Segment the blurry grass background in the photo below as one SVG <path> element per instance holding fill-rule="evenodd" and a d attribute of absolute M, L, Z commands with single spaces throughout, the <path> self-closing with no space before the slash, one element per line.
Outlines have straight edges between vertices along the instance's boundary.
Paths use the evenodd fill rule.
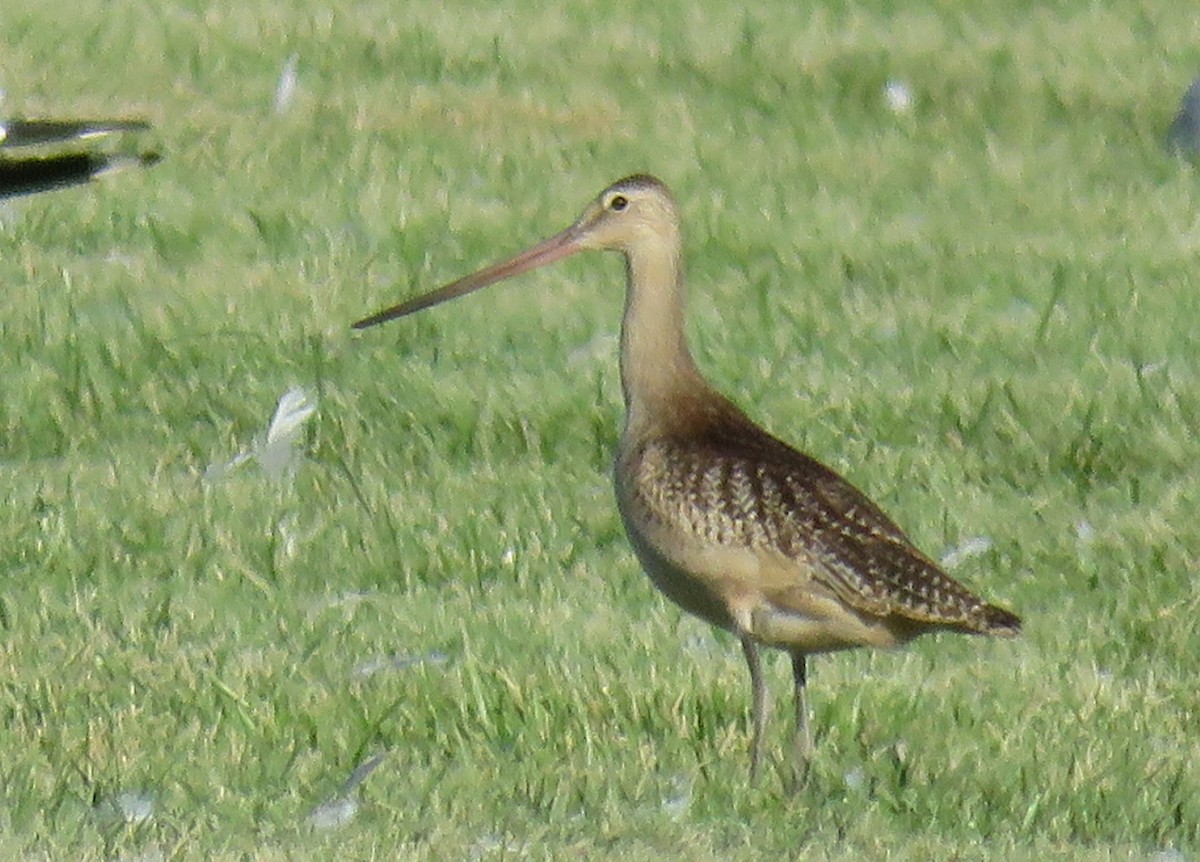
<path fill-rule="evenodd" d="M 178 3 L 6 1 L 0 15 L 2 115 L 147 115 L 167 160 L 150 171 L 4 206 L 0 218 L 0 855 L 12 859 L 1120 859 L 1187 860 L 1200 851 L 1199 588 L 1198 173 L 1160 148 L 1180 96 L 1200 66 L 1200 21 L 1187 4 L 917 4 L 653 2 L 618 15 L 610 4 Z M 625 545 L 608 482 L 621 411 L 614 347 L 622 294 L 620 261 L 586 256 L 411 320 L 352 336 L 349 322 L 418 289 L 434 287 L 563 226 L 608 182 L 643 169 L 674 187 L 684 211 L 694 352 L 713 380 L 771 429 L 846 473 L 970 586 L 1026 617 L 1023 640 L 928 639 L 898 654 L 844 654 L 816 661 L 811 688 L 818 753 L 810 786 L 787 799 L 776 762 L 757 788 L 746 783 L 748 685 L 737 646 L 657 598 Z M 263 434 L 280 394 L 295 385 L 320 400 L 292 478 L 273 481 L 252 463 L 203 479 Z M 777 706 L 770 743 L 778 759 L 786 725 L 784 667 L 772 663 Z M 277 112 L 277 83 L 294 56 L 297 90 Z M 908 87 L 911 109 L 888 109 L 887 82 Z M 356 789 L 343 783 L 373 755 L 384 760 Z"/>

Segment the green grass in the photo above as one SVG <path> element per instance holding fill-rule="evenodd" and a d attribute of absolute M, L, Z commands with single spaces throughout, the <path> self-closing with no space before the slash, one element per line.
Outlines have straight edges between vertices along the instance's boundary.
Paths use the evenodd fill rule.
<path fill-rule="evenodd" d="M 896 5 L 769 3 L 750 9 L 660 1 L 618 17 L 600 3 L 559 10 L 437 3 L 79 4 L 69 17 L 54 4 L 11 0 L 3 8 L 5 114 L 147 114 L 167 159 L 152 171 L 4 207 L 0 268 L 0 855 L 14 859 L 1190 859 L 1200 852 L 1200 597 L 1196 577 L 1200 541 L 1197 170 L 1163 154 L 1160 141 L 1199 60 L 1187 4 Z M 747 786 L 747 683 L 737 645 L 658 599 L 633 560 L 618 522 L 607 475 L 621 417 L 613 337 L 622 301 L 619 261 L 586 256 L 433 313 L 353 336 L 349 322 L 418 289 L 436 286 L 565 225 L 607 183 L 641 169 L 674 186 L 686 217 L 693 350 L 711 378 L 770 428 L 841 470 L 883 504 L 935 556 L 983 535 L 991 546 L 954 569 L 967 584 L 1026 617 L 1022 640 L 927 639 L 902 652 L 817 659 L 811 689 L 818 748 L 811 784 L 794 799 L 783 794 L 784 666 L 773 662 L 772 766 L 758 787 Z M 248 464 L 213 484 L 202 476 L 262 435 L 279 395 L 300 384 L 321 400 L 293 480 L 274 483 Z M 368 756 L 385 759 L 357 791 L 358 815 L 337 829 L 317 830 L 308 819 Z M 276 77 L 296 52 L 300 87 L 290 111 L 272 114 Z M 892 116 L 881 95 L 889 78 L 906 81 L 916 97 L 911 115 Z M 364 662 L 436 653 L 449 659 L 362 675 Z M 134 818 L 129 801 L 153 803 L 149 819 Z"/>

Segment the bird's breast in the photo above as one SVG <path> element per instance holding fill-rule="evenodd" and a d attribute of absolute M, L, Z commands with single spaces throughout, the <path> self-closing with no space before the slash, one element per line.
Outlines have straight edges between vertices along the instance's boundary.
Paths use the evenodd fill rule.
<path fill-rule="evenodd" d="M 695 489 L 658 463 L 645 449 L 623 447 L 617 460 L 615 478 L 617 502 L 626 533 L 644 570 L 658 589 L 686 611 L 724 629 L 748 631 L 750 611 L 761 601 L 762 557 L 738 532 L 746 527 L 720 515 L 720 508 L 710 500 L 697 498 Z"/>

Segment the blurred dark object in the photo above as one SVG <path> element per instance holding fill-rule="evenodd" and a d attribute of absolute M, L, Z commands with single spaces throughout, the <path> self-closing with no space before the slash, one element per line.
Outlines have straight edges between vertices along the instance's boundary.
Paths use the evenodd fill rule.
<path fill-rule="evenodd" d="M 11 150 L 36 147 L 51 148 L 57 145 L 67 146 L 67 150 L 36 155 L 0 156 L 0 198 L 14 197 L 87 183 L 98 176 L 128 167 L 138 167 L 152 164 L 161 159 L 156 152 L 143 150 L 134 152 L 117 150 L 106 152 L 99 149 L 84 149 L 82 145 L 95 139 L 115 140 L 148 131 L 151 126 L 143 120 L 43 120 L 9 119 L 0 122 L 0 149 Z"/>
<path fill-rule="evenodd" d="M 1196 78 L 1192 83 L 1182 101 L 1180 109 L 1167 134 L 1166 143 L 1167 148 L 1175 153 L 1200 154 L 1200 78 Z"/>

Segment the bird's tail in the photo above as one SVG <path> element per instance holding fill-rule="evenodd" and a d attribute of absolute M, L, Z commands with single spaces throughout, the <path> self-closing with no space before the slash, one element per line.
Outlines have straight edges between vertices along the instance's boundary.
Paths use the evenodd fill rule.
<path fill-rule="evenodd" d="M 1001 637 L 1014 637 L 1020 634 L 1022 629 L 1022 621 L 1017 615 L 997 606 L 987 604 L 978 610 L 978 619 L 981 624 L 981 633 Z"/>
<path fill-rule="evenodd" d="M 0 198 L 16 197 L 86 183 L 101 175 L 132 167 L 148 166 L 160 160 L 160 156 L 153 151 L 139 154 L 113 154 L 71 153 L 42 157 L 0 160 Z"/>
<path fill-rule="evenodd" d="M 0 147 L 28 147 L 82 140 L 109 134 L 146 132 L 150 129 L 149 123 L 140 119 L 124 120 L 39 120 L 12 119 L 0 121 Z"/>

